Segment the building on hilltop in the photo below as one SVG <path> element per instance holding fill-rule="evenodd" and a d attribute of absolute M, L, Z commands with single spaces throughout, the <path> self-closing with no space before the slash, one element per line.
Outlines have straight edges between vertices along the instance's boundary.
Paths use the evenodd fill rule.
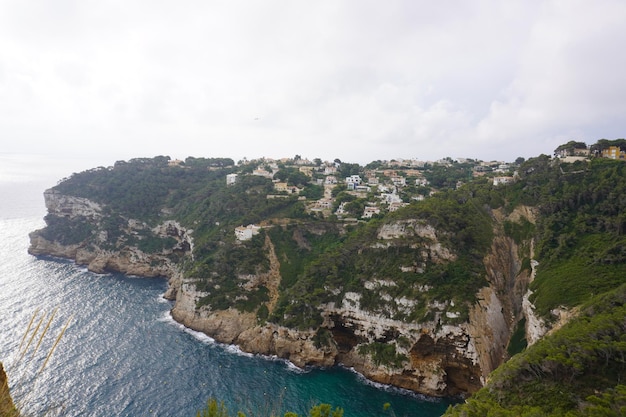
<path fill-rule="evenodd" d="M 337 184 L 337 180 L 335 176 L 331 175 L 327 175 L 325 179 L 325 184 L 331 185 L 336 184 Z"/>
<path fill-rule="evenodd" d="M 408 203 L 405 203 L 401 201 L 396 201 L 389 204 L 389 209 L 388 207 L 389 212 L 394 212 L 403 207 L 405 207 L 409 205 Z"/>
<path fill-rule="evenodd" d="M 514 178 L 513 177 L 505 176 L 495 176 L 497 177 L 493 177 L 493 185 L 496 186 L 503 184 L 507 184 L 513 182 Z"/>
<path fill-rule="evenodd" d="M 259 234 L 261 227 L 253 224 L 246 226 L 240 226 L 235 228 L 235 235 L 238 241 L 243 241 L 250 240 L 255 235 Z"/>
<path fill-rule="evenodd" d="M 362 215 L 362 218 L 371 218 L 375 215 L 379 215 L 381 211 L 379 207 L 375 206 L 366 206 Z"/>
<path fill-rule="evenodd" d="M 406 186 L 406 178 L 401 176 L 392 176 L 391 179 L 392 183 L 396 186 Z"/>
<path fill-rule="evenodd" d="M 273 171 L 269 171 L 265 168 L 261 166 L 260 166 L 253 170 L 252 175 L 259 176 L 267 178 L 272 179 L 274 174 Z"/>
<path fill-rule="evenodd" d="M 184 161 L 177 159 L 172 160 L 168 161 L 168 166 L 172 167 L 173 166 L 184 166 Z"/>
<path fill-rule="evenodd" d="M 352 175 L 350 176 L 345 178 L 345 182 L 348 184 L 351 184 L 360 185 L 362 181 L 361 177 L 358 175 Z"/>
<path fill-rule="evenodd" d="M 226 184 L 228 185 L 232 185 L 236 184 L 238 175 L 239 174 L 233 173 L 226 175 Z"/>
<path fill-rule="evenodd" d="M 297 194 L 301 191 L 298 187 L 289 185 L 287 182 L 282 182 L 278 181 L 280 182 L 274 182 L 274 190 L 278 192 L 283 192 L 289 194 Z"/>
<path fill-rule="evenodd" d="M 326 198 L 322 198 L 322 199 L 316 201 L 314 205 L 313 210 L 325 210 L 332 209 L 333 201 L 330 199 Z"/>
<path fill-rule="evenodd" d="M 429 181 L 425 178 L 422 177 L 415 179 L 415 185 L 418 186 L 425 187 L 429 185 Z"/>
<path fill-rule="evenodd" d="M 609 147 L 602 150 L 602 154 L 601 154 L 603 158 L 615 159 L 616 160 L 625 160 L 626 158 L 626 153 L 618 146 L 609 146 Z"/>
<path fill-rule="evenodd" d="M 337 169 L 336 166 L 332 165 L 325 165 L 324 170 L 324 175 L 333 175 L 337 173 Z"/>

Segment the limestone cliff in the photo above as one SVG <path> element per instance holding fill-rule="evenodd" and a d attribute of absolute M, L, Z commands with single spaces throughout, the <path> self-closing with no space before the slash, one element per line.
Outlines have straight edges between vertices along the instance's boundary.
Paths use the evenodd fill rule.
<path fill-rule="evenodd" d="M 103 206 L 84 198 L 63 195 L 52 190 L 47 190 L 44 194 L 44 200 L 49 214 L 46 219 L 49 224 L 56 218 L 71 222 L 87 222 L 94 227 L 92 238 L 74 242 L 61 242 L 45 233 L 46 229 L 31 232 L 28 252 L 33 255 L 47 255 L 72 259 L 78 264 L 87 266 L 88 270 L 96 273 L 115 272 L 146 277 L 166 277 L 173 281 L 180 280 L 180 270 L 176 261 L 192 251 L 191 231 L 187 230 L 174 221 L 166 221 L 152 228 L 142 222 L 132 219 L 125 219 L 124 232 L 128 236 L 149 234 L 159 239 L 170 238 L 172 243 L 170 247 L 150 253 L 143 251 L 135 244 L 129 244 L 128 239 L 123 238 L 115 240 L 109 238 L 107 231 L 102 229 L 102 224 L 106 217 L 102 214 Z"/>
<path fill-rule="evenodd" d="M 340 302 L 331 302 L 320 306 L 323 322 L 320 327 L 324 332 L 309 330 L 304 331 L 268 323 L 260 324 L 254 314 L 241 312 L 234 309 L 212 311 L 210 305 L 198 307 L 199 301 L 208 295 L 197 289 L 194 280 L 184 280 L 178 291 L 173 317 L 185 325 L 208 334 L 223 343 L 234 343 L 246 351 L 278 356 L 288 359 L 298 366 L 340 364 L 353 368 L 368 378 L 381 383 L 390 384 L 433 396 L 461 395 L 473 392 L 482 386 L 488 374 L 507 358 L 506 349 L 514 327 L 523 315 L 522 298 L 530 281 L 530 272 L 522 268 L 522 259 L 531 255 L 528 241 L 517 243 L 502 232 L 502 221 L 516 221 L 520 216 L 535 221 L 532 212 L 518 210 L 507 217 L 496 211 L 495 233 L 491 248 L 484 260 L 488 285 L 478 292 L 477 301 L 470 309 L 467 321 L 455 321 L 460 314 L 452 301 L 435 302 L 427 307 L 433 312 L 432 319 L 425 321 L 410 321 L 389 317 L 416 308 L 416 300 L 404 298 L 391 299 L 386 292 L 397 284 L 391 281 L 372 280 L 365 283 L 365 287 L 387 301 L 383 310 L 376 312 L 361 305 L 362 293 L 345 291 Z M 416 255 L 412 266 L 404 266 L 402 270 L 422 272 L 426 260 L 446 263 L 457 256 L 441 242 L 435 229 L 416 219 L 385 224 L 378 230 L 376 246 L 385 248 L 411 236 L 418 237 L 422 244 L 413 247 Z M 385 361 L 374 351 L 378 348 L 390 348 L 398 361 Z M 280 268 L 271 243 L 265 243 L 274 271 Z"/>
<path fill-rule="evenodd" d="M 523 218 L 534 222 L 532 211 L 521 209 L 507 216 L 499 212 L 493 212 L 494 236 L 490 249 L 483 260 L 487 285 L 478 290 L 475 303 L 468 307 L 456 304 L 451 294 L 449 299 L 435 299 L 420 297 L 431 289 L 427 284 L 414 285 L 409 295 L 393 295 L 403 292 L 399 284 L 383 276 L 364 278 L 361 290 L 348 290 L 342 286 L 324 286 L 328 301 L 315 307 L 321 316 L 321 325 L 303 330 L 260 319 L 258 312 L 233 308 L 215 308 L 211 303 L 218 286 L 209 275 L 209 281 L 183 275 L 182 260 L 192 259 L 194 247 L 193 232 L 171 219 L 152 227 L 135 219 L 123 218 L 119 221 L 122 234 L 118 236 L 106 227 L 106 205 L 48 190 L 45 194 L 48 222 L 86 223 L 91 227 L 84 240 L 59 242 L 44 231 L 31 232 L 30 254 L 59 256 L 72 259 L 95 272 L 114 271 L 147 277 L 162 276 L 169 278 L 170 286 L 166 296 L 175 301 L 172 317 L 186 326 L 205 333 L 220 342 L 238 345 L 244 351 L 276 356 L 287 359 L 301 367 L 309 365 L 326 366 L 341 364 L 353 368 L 372 380 L 435 396 L 460 395 L 474 392 L 482 386 L 488 374 L 505 360 L 507 346 L 514 327 L 524 313 L 523 298 L 530 280 L 530 271 L 523 268 L 523 258 L 530 258 L 529 241 L 517 242 L 503 233 L 502 222 Z M 459 255 L 448 242 L 449 234 L 419 219 L 401 219 L 381 224 L 375 233 L 373 243 L 354 256 L 367 256 L 363 250 L 380 251 L 393 250 L 404 251 L 406 260 L 394 267 L 404 274 L 419 278 L 430 265 L 444 265 L 457 260 Z M 288 260 L 278 255 L 270 235 L 266 234 L 259 249 L 267 261 L 267 267 L 251 266 L 257 270 L 240 275 L 239 292 L 235 299 L 244 301 L 262 287 L 268 294 L 263 304 L 271 314 L 276 313 L 281 290 L 281 263 Z M 305 251 L 311 248 L 303 234 L 323 235 L 327 230 L 316 224 L 307 230 L 297 229 L 293 233 L 294 243 Z M 139 249 L 149 239 L 169 244 L 152 251 Z M 419 319 L 409 319 L 418 310 L 423 312 Z M 378 299 L 373 305 L 371 295 Z"/>

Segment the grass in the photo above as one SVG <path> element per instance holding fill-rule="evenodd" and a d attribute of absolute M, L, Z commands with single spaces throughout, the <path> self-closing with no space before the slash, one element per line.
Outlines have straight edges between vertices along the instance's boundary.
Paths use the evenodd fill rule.
<path fill-rule="evenodd" d="M 626 283 L 618 288 L 596 297 L 582 306 L 580 314 L 556 332 L 542 339 L 505 363 L 490 375 L 488 384 L 463 404 L 448 410 L 446 416 L 476 417 L 481 416 L 553 416 L 572 417 L 626 415 L 626 387 L 623 383 L 626 376 L 626 346 L 624 334 L 624 318 L 626 314 Z"/>
<path fill-rule="evenodd" d="M 30 372 L 35 372 L 34 378 L 29 382 L 30 386 L 24 388 L 20 394 L 20 399 L 15 403 L 10 394 L 8 379 L 0 363 L 0 416 L 17 417 L 23 415 L 19 410 L 20 405 L 33 393 L 33 389 L 39 377 L 44 371 L 49 361 L 55 352 L 73 317 L 70 317 L 56 336 L 49 333 L 58 309 L 54 309 L 50 314 L 40 312 L 38 308 L 33 314 L 24 333 L 17 351 L 17 357 L 10 367 L 13 371 Z M 39 350 L 43 346 L 48 346 L 46 350 Z M 25 382 L 17 382 L 16 388 Z M 39 365 L 43 359 L 43 364 Z"/>
<path fill-rule="evenodd" d="M 595 295 L 601 294 L 626 282 L 626 278 L 624 274 L 623 264 L 600 265 L 591 263 L 588 259 L 581 257 L 553 262 L 547 265 L 540 265 L 536 280 L 532 283 L 531 288 L 534 292 L 535 298 L 531 300 L 536 307 L 536 311 L 543 317 L 550 318 L 550 310 L 559 306 L 570 308 L 590 300 Z"/>
<path fill-rule="evenodd" d="M 207 402 L 206 407 L 196 413 L 196 417 L 246 417 L 246 414 L 240 411 L 235 414 L 231 414 L 223 403 L 214 398 L 210 398 Z M 334 409 L 328 404 L 319 404 L 311 408 L 307 414 L 301 416 L 293 412 L 285 412 L 284 417 L 343 417 L 343 409 L 338 407 Z M 276 410 L 269 413 L 265 412 L 261 415 L 274 416 L 278 417 L 281 414 L 276 414 Z M 257 413 L 252 413 L 249 415 L 260 415 Z"/>

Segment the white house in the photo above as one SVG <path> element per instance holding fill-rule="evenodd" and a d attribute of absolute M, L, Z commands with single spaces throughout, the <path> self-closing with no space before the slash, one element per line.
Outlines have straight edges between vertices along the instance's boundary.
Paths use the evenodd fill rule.
<path fill-rule="evenodd" d="M 380 198 L 389 204 L 400 202 L 402 202 L 402 201 L 401 197 L 394 192 L 395 193 L 382 193 L 380 194 Z"/>
<path fill-rule="evenodd" d="M 389 212 L 394 212 L 398 210 L 400 208 L 407 206 L 408 204 L 409 203 L 399 202 L 394 202 L 389 204 Z"/>
<path fill-rule="evenodd" d="M 336 173 L 337 172 L 337 168 L 333 165 L 326 165 L 324 168 L 324 175 L 332 175 Z"/>
<path fill-rule="evenodd" d="M 345 182 L 348 184 L 360 185 L 362 181 L 359 175 L 351 175 L 353 176 L 346 177 Z"/>
<path fill-rule="evenodd" d="M 405 186 L 406 184 L 406 179 L 405 177 L 397 176 L 393 176 L 395 177 L 391 177 L 391 180 L 394 185 L 399 186 Z"/>
<path fill-rule="evenodd" d="M 503 176 L 493 177 L 493 185 L 496 186 L 513 182 L 513 177 Z"/>
<path fill-rule="evenodd" d="M 340 215 L 342 215 L 346 213 L 345 208 L 345 202 L 341 202 L 339 206 L 335 212 L 335 214 Z"/>
<path fill-rule="evenodd" d="M 415 185 L 424 187 L 428 185 L 429 183 L 429 182 L 426 178 L 420 177 L 415 180 Z"/>
<path fill-rule="evenodd" d="M 261 228 L 260 226 L 254 225 L 253 224 L 246 226 L 240 226 L 235 228 L 235 234 L 237 239 L 241 241 L 250 240 L 253 236 L 258 234 Z"/>
<path fill-rule="evenodd" d="M 375 206 L 367 206 L 364 208 L 364 212 L 362 216 L 364 218 L 370 218 L 380 213 L 380 208 Z"/>
<path fill-rule="evenodd" d="M 238 174 L 234 173 L 232 173 L 226 175 L 226 184 L 228 185 L 232 185 L 236 183 L 237 181 Z"/>
<path fill-rule="evenodd" d="M 267 178 L 272 179 L 274 174 L 263 167 L 257 167 L 257 168 L 253 170 L 252 175 L 261 176 Z"/>
<path fill-rule="evenodd" d="M 323 210 L 324 209 L 331 209 L 333 204 L 332 200 L 328 199 L 321 199 L 316 201 L 314 208 L 317 209 Z"/>

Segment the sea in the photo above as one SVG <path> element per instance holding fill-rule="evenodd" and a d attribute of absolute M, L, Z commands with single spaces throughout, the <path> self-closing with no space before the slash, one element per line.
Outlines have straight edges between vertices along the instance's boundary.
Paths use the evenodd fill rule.
<path fill-rule="evenodd" d="M 248 416 L 282 416 L 287 410 L 304 416 L 312 406 L 323 403 L 342 408 L 345 416 L 440 416 L 454 400 L 430 398 L 399 389 L 370 382 L 352 370 L 340 367 L 300 369 L 281 359 L 244 353 L 236 347 L 217 343 L 209 337 L 181 326 L 170 317 L 171 303 L 162 297 L 167 288 L 167 280 L 159 278 L 150 279 L 116 274 L 94 274 L 68 260 L 49 257 L 35 257 L 27 253 L 30 232 L 43 227 L 46 214 L 42 192 L 73 172 L 94 167 L 76 159 L 65 161 L 40 155 L 4 154 L 0 152 L 0 359 L 8 375 L 11 394 L 23 416 L 194 416 L 213 398 L 223 403 L 233 416 L 240 410 Z"/>

